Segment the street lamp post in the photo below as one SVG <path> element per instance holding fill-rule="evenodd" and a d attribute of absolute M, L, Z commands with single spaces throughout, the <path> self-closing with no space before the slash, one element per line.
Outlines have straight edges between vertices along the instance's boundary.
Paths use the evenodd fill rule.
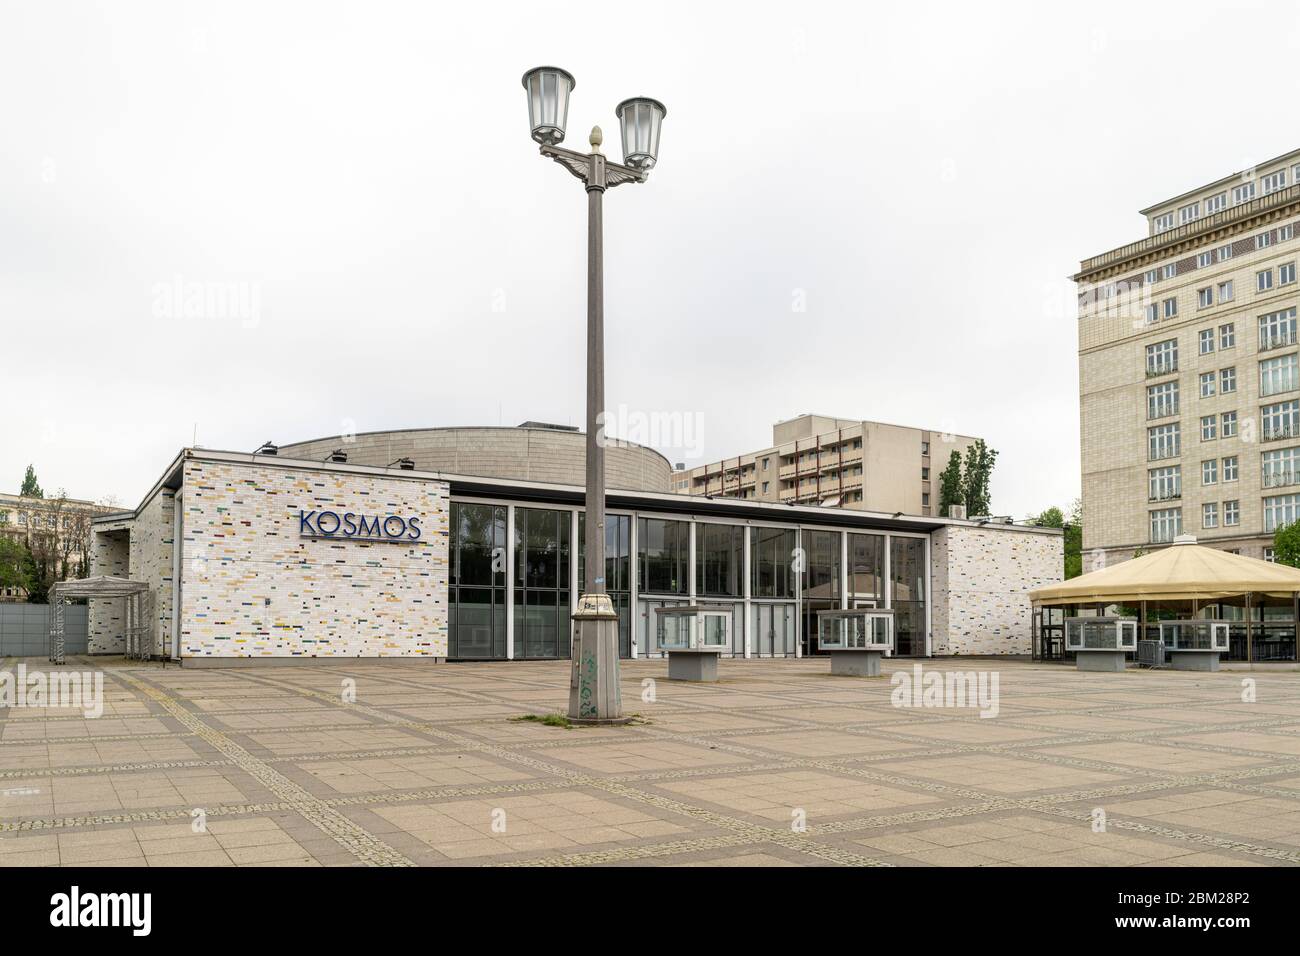
<path fill-rule="evenodd" d="M 564 139 L 570 93 L 576 84 L 571 74 L 554 67 L 536 67 L 524 75 L 532 137 L 539 143 L 541 154 L 558 162 L 583 183 L 588 199 L 588 266 L 585 531 L 585 571 L 582 591 L 576 607 L 568 715 L 576 723 L 623 723 L 619 686 L 618 621 L 605 581 L 605 511 L 603 317 L 603 192 L 624 183 L 645 181 L 657 158 L 661 123 L 667 111 L 659 101 L 643 97 L 626 100 L 615 109 L 621 125 L 625 164 L 612 163 L 599 151 L 603 138 L 599 127 L 593 127 L 590 138 L 591 152 L 586 154 L 557 146 Z"/>

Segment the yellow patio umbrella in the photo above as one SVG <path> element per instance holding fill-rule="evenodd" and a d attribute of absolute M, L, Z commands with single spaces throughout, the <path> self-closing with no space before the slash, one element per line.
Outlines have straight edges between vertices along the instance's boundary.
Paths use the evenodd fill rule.
<path fill-rule="evenodd" d="M 1300 591 L 1300 569 L 1268 562 L 1197 544 L 1194 535 L 1179 536 L 1169 547 L 1062 582 L 1029 591 L 1035 606 L 1153 601 L 1210 600 L 1258 592 L 1274 596 L 1291 596 Z"/>

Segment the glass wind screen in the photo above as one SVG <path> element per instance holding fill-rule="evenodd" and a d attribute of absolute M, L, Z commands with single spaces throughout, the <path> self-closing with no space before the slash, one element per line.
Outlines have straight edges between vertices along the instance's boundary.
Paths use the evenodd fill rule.
<path fill-rule="evenodd" d="M 727 615 L 719 613 L 702 614 L 703 624 L 703 645 L 711 647 L 716 646 L 721 647 L 726 645 L 727 639 Z"/>
<path fill-rule="evenodd" d="M 695 615 L 685 614 L 658 614 L 657 634 L 659 646 L 665 648 L 684 648 L 690 646 L 690 631 Z"/>

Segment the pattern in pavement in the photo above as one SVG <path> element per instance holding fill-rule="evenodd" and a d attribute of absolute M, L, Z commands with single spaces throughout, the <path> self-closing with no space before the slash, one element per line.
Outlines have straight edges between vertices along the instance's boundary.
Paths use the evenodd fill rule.
<path fill-rule="evenodd" d="M 1085 675 L 1058 665 L 990 661 L 924 662 L 926 671 L 996 670 L 1000 690 L 998 716 L 982 719 L 974 708 L 893 706 L 890 674 L 913 663 L 891 660 L 882 679 L 831 678 L 826 660 L 722 661 L 719 684 L 669 682 L 661 661 L 623 662 L 623 700 L 642 720 L 628 727 L 565 729 L 510 718 L 564 711 L 567 701 L 568 662 L 437 664 L 424 661 L 334 662 L 295 667 L 200 670 L 81 657 L 66 667 L 104 669 L 105 713 L 95 720 L 67 708 L 0 708 L 0 865 L 890 865 L 1288 865 L 1300 863 L 1300 674 L 1136 672 Z M 1246 679 L 1255 681 L 1255 701 L 1242 701 Z M 191 822 L 197 810 L 207 819 L 198 833 Z"/>

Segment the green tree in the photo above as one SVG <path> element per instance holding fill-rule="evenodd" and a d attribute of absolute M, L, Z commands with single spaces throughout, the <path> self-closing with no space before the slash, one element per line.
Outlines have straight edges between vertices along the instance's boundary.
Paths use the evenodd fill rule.
<path fill-rule="evenodd" d="M 967 511 L 967 517 L 991 514 L 990 481 L 998 452 L 988 447 L 983 439 L 976 439 L 966 450 L 961 489 Z"/>
<path fill-rule="evenodd" d="M 952 504 L 964 504 L 964 496 L 962 492 L 961 459 L 961 453 L 955 450 L 951 454 L 947 465 L 939 476 L 940 490 L 940 515 L 946 517 L 950 514 L 949 509 Z"/>
<path fill-rule="evenodd" d="M 1068 519 L 1059 507 L 1050 507 L 1030 520 L 1041 527 L 1061 528 L 1064 533 L 1063 550 L 1064 548 L 1063 575 L 1066 580 L 1079 576 L 1082 572 L 1082 523 L 1081 500 L 1075 499 Z"/>
<path fill-rule="evenodd" d="M 37 480 L 33 465 L 28 464 L 25 475 L 19 492 L 21 496 L 27 497 L 44 498 L 43 492 Z"/>
<path fill-rule="evenodd" d="M 1276 563 L 1282 564 L 1293 567 L 1300 567 L 1300 520 L 1278 527 L 1274 533 L 1274 559 Z"/>
<path fill-rule="evenodd" d="M 33 587 L 36 571 L 33 559 L 25 544 L 21 540 L 9 538 L 0 538 L 0 589 L 17 588 L 27 592 Z"/>

